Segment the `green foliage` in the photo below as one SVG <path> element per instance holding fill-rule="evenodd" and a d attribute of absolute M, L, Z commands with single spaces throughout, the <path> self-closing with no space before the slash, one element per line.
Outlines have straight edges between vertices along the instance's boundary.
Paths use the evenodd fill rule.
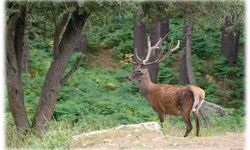
<path fill-rule="evenodd" d="M 98 123 L 95 123 L 90 126 L 91 129 L 99 129 L 100 127 L 111 127 L 116 124 L 117 125 L 121 123 L 126 124 L 134 122 L 139 122 L 143 120 L 148 120 L 148 117 L 152 117 L 154 113 L 147 103 L 138 93 L 135 96 L 133 91 L 131 91 L 133 85 L 129 82 L 122 79 L 128 72 L 131 68 L 126 67 L 122 69 L 112 69 L 106 70 L 101 68 L 89 69 L 80 68 L 72 77 L 66 84 L 62 89 L 60 95 L 58 104 L 56 107 L 54 114 L 55 119 L 61 121 L 66 120 L 78 125 L 83 125 L 87 125 L 91 118 L 94 120 L 100 119 L 102 126 Z M 105 124 L 104 120 L 107 120 L 110 119 L 109 124 Z M 145 114 L 151 114 L 152 116 L 144 115 Z M 148 109 L 144 110 L 146 106 Z M 78 81 L 81 80 L 81 83 Z M 84 124 L 81 122 L 85 122 Z"/>
<path fill-rule="evenodd" d="M 133 14 L 129 13 L 131 12 L 126 12 L 125 15 L 119 15 L 114 17 L 113 20 L 114 24 L 101 24 L 103 25 L 93 27 L 88 34 L 88 38 L 90 42 L 88 46 L 95 51 L 99 48 L 107 48 L 112 49 L 121 53 L 127 53 L 132 52 L 133 38 L 133 26 L 132 26 L 134 23 L 133 18 Z"/>
<path fill-rule="evenodd" d="M 38 131 L 34 131 L 32 130 L 28 131 L 26 135 L 22 135 L 18 134 L 16 130 L 14 125 L 8 125 L 6 129 L 7 131 L 7 137 L 6 135 L 7 140 L 7 144 L 8 148 L 12 148 L 17 149 L 15 148 L 22 149 L 69 149 L 70 147 L 70 140 L 73 133 L 72 130 L 72 126 L 71 126 L 67 123 L 61 123 L 53 121 L 51 123 L 50 121 L 51 130 L 50 128 L 47 132 L 41 133 L 36 132 Z"/>

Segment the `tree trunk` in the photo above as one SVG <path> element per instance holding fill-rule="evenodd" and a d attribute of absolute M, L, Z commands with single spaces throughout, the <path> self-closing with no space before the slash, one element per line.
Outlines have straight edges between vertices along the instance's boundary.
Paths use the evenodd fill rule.
<path fill-rule="evenodd" d="M 23 58 L 22 60 L 23 55 L 24 39 L 24 34 L 26 27 L 26 8 L 23 8 L 17 21 L 16 28 L 15 27 L 14 42 L 15 51 L 16 55 L 17 65 L 19 73 L 20 75 L 22 71 L 22 66 Z"/>
<path fill-rule="evenodd" d="M 42 89 L 40 98 L 35 117 L 34 118 L 33 122 L 33 126 L 39 131 L 47 129 L 48 125 L 48 121 L 51 119 L 56 103 L 58 95 L 62 85 L 62 81 L 64 72 L 68 63 L 68 61 L 71 55 L 74 51 L 75 46 L 80 37 L 82 28 L 85 23 L 87 18 L 89 14 L 85 12 L 81 12 L 81 13 L 76 10 L 77 11 L 74 11 L 71 18 L 68 23 L 62 39 L 59 46 L 60 52 L 59 54 L 50 67 L 46 77 L 45 82 Z"/>
<path fill-rule="evenodd" d="M 181 62 L 180 71 L 180 82 L 190 84 L 196 84 L 193 73 L 191 59 L 191 55 L 192 37 L 192 24 L 190 23 L 186 20 L 186 26 L 184 26 L 184 31 L 183 54 Z"/>
<path fill-rule="evenodd" d="M 169 31 L 169 18 L 167 17 L 165 17 L 161 23 L 161 30 L 160 28 L 161 32 L 160 30 L 161 34 L 160 32 L 161 35 L 160 35 L 162 39 Z M 169 38 L 164 39 L 166 40 Z"/>
<path fill-rule="evenodd" d="M 22 72 L 30 73 L 29 58 L 29 32 L 27 27 L 27 23 L 24 31 L 23 49 L 22 56 Z"/>
<path fill-rule="evenodd" d="M 140 21 L 136 21 L 135 25 L 134 34 L 134 50 L 137 49 L 138 55 L 141 59 L 145 58 L 146 52 L 146 27 L 144 23 Z M 134 54 L 135 55 L 135 51 Z M 135 58 L 137 57 L 133 57 Z"/>
<path fill-rule="evenodd" d="M 221 50 L 222 54 L 227 60 L 229 65 L 232 66 L 236 64 L 237 62 L 238 53 L 239 45 L 239 39 L 240 31 L 239 27 L 230 30 L 230 29 L 228 28 L 233 27 L 233 20 L 228 16 L 226 16 L 225 19 L 224 25 L 222 26 L 221 45 Z"/>
<path fill-rule="evenodd" d="M 77 44 L 76 48 L 75 49 L 76 52 L 80 52 L 85 53 L 87 52 L 87 36 L 88 35 L 85 34 L 81 35 L 81 36 L 78 43 Z"/>
<path fill-rule="evenodd" d="M 59 24 L 55 24 L 56 27 L 54 35 L 53 44 L 54 58 L 56 59 L 60 52 L 59 46 L 60 42 L 60 37 L 68 21 L 69 15 L 68 13 L 67 13 L 63 15 L 62 19 L 61 19 Z"/>
<path fill-rule="evenodd" d="M 162 38 L 168 33 L 169 29 L 169 22 L 167 17 L 161 22 L 157 22 L 152 24 L 151 27 L 151 37 L 152 45 L 156 44 L 160 37 L 161 38 Z M 159 64 L 160 63 L 156 63 L 149 66 L 149 72 L 151 80 L 153 83 L 157 83 L 158 81 Z M 155 52 L 154 50 L 149 60 L 152 61 L 156 60 L 159 56 L 161 49 L 157 49 Z"/>
<path fill-rule="evenodd" d="M 24 11 L 27 11 L 23 8 L 21 8 L 20 12 L 16 12 L 10 19 L 8 22 L 6 30 L 6 44 L 7 58 L 6 62 L 7 76 L 7 83 L 8 97 L 10 109 L 16 126 L 18 131 L 21 132 L 25 131 L 29 128 L 29 124 L 24 104 L 23 83 L 22 85 L 21 74 L 21 68 L 18 64 L 20 60 L 21 56 L 21 48 L 16 45 L 21 45 L 22 39 L 23 41 L 23 36 L 20 36 L 21 39 L 17 40 L 14 40 L 13 33 L 13 32 L 18 34 L 19 37 L 19 33 L 20 29 L 17 25 L 19 21 L 19 23 L 24 21 L 19 19 L 23 18 Z M 18 32 L 14 32 L 16 28 Z M 14 43 L 17 42 L 19 43 Z"/>

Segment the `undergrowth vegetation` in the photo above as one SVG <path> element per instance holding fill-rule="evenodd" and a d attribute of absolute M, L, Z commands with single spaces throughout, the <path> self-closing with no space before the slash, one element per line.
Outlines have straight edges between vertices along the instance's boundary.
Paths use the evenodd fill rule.
<path fill-rule="evenodd" d="M 55 110 L 48 131 L 41 134 L 31 130 L 24 136 L 16 134 L 14 123 L 6 102 L 6 112 L 7 146 L 14 148 L 26 147 L 27 148 L 62 148 L 66 149 L 70 147 L 71 136 L 93 130 L 99 130 L 109 128 L 123 124 L 139 123 L 149 121 L 158 121 L 157 115 L 149 105 L 145 98 L 140 95 L 138 88 L 135 84 L 125 80 L 125 76 L 132 70 L 132 64 L 123 63 L 120 67 L 114 68 L 93 68 L 83 61 L 80 67 L 66 83 L 61 90 Z M 219 104 L 227 108 L 229 115 L 225 117 L 216 117 L 212 118 L 212 126 L 206 128 L 203 122 L 201 126 L 202 130 L 201 136 L 208 136 L 230 132 L 242 132 L 244 129 L 244 54 L 243 50 L 244 40 L 244 36 L 241 34 L 240 49 L 238 63 L 233 67 L 227 66 L 227 63 L 220 54 L 220 30 L 209 27 L 194 29 L 192 51 L 192 61 L 195 77 L 197 84 L 206 91 L 206 100 L 215 103 Z M 133 39 L 133 21 L 131 13 L 126 15 L 116 17 L 116 23 L 112 24 L 97 24 L 88 32 L 89 49 L 97 54 L 100 49 L 111 49 L 117 61 L 123 61 L 125 54 L 132 53 Z M 25 105 L 29 120 L 33 117 L 38 103 L 41 90 L 46 74 L 52 60 L 52 50 L 51 39 L 45 40 L 30 40 L 30 58 L 31 74 L 26 74 L 22 75 L 24 86 Z M 181 50 L 181 48 L 166 61 L 160 64 L 159 82 L 173 84 L 178 84 Z M 170 117 L 164 124 L 163 133 L 182 136 L 184 132 L 185 127 L 181 117 Z M 182 24 L 184 20 L 178 19 L 170 19 L 170 28 L 174 28 Z M 171 33 L 169 38 L 180 39 L 183 31 L 181 29 L 176 32 Z M 73 65 L 74 61 L 81 54 L 75 53 L 70 60 L 69 68 Z M 88 58 L 87 53 L 85 58 Z"/>

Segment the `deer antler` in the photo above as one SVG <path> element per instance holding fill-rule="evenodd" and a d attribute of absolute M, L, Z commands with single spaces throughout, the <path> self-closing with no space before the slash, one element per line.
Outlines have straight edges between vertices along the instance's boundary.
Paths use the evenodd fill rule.
<path fill-rule="evenodd" d="M 180 47 L 180 41 L 178 40 L 177 45 L 173 49 L 171 48 L 169 50 L 162 58 L 157 61 L 157 62 L 160 62 L 160 61 L 164 60 L 169 57 L 169 55 Z M 172 45 L 172 44 L 171 45 Z M 171 47 L 171 46 L 170 46 Z"/>
<path fill-rule="evenodd" d="M 170 54 L 180 47 L 180 41 L 178 40 L 177 44 L 174 48 L 170 48 L 172 47 L 172 43 L 171 41 L 170 47 L 167 53 L 163 55 L 163 51 L 160 51 L 160 55 L 159 56 L 156 60 L 149 62 L 148 62 L 153 50 L 160 49 L 161 47 L 161 45 L 163 41 L 171 31 L 169 32 L 162 38 L 160 38 L 154 46 L 151 46 L 151 43 L 150 38 L 148 35 L 147 42 L 147 48 L 148 50 L 146 58 L 143 61 L 138 55 L 138 53 L 136 47 L 135 50 L 135 54 L 136 60 L 140 61 L 136 63 L 138 63 L 144 65 L 149 65 L 155 63 L 157 63 L 163 60 L 164 60 L 169 57 Z M 134 63 L 136 62 L 131 62 Z"/>

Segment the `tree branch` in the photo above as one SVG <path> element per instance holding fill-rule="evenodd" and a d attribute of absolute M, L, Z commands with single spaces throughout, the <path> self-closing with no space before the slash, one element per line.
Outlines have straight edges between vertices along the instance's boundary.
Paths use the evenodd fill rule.
<path fill-rule="evenodd" d="M 53 1 L 51 1 L 51 10 L 53 19 L 56 29 L 58 28 L 58 23 L 57 22 L 55 9 L 56 9 L 54 5 Z"/>
<path fill-rule="evenodd" d="M 59 47 L 60 41 L 60 36 L 62 33 L 62 32 L 68 21 L 69 15 L 69 13 L 65 13 L 64 15 L 63 13 L 63 16 L 59 24 L 57 24 L 54 35 L 53 47 L 54 53 L 54 58 L 57 58 L 58 54 L 59 56 L 60 51 Z"/>
<path fill-rule="evenodd" d="M 10 32 L 14 31 L 16 24 L 17 20 L 18 20 L 21 13 L 21 11 L 17 11 L 19 12 L 14 13 L 9 20 L 7 24 L 7 28 L 9 32 Z"/>
<path fill-rule="evenodd" d="M 61 81 L 61 84 L 64 84 L 72 75 L 79 67 L 81 62 L 83 59 L 85 55 L 83 54 L 78 58 L 77 58 L 74 64 L 69 72 L 65 75 Z"/>

